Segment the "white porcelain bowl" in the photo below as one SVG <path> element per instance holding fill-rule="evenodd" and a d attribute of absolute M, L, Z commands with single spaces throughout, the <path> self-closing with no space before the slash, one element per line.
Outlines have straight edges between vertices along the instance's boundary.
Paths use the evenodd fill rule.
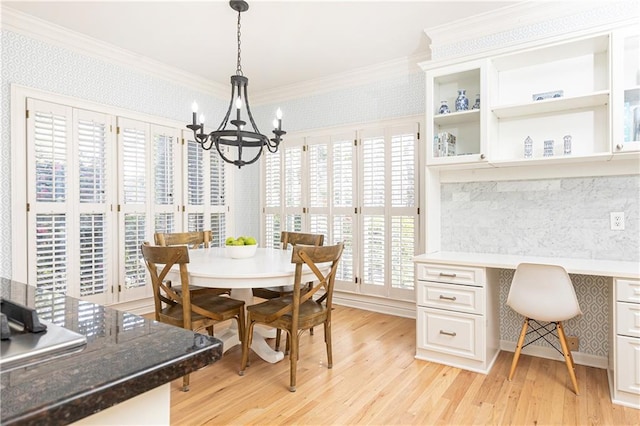
<path fill-rule="evenodd" d="M 257 248 L 257 244 L 255 245 L 229 246 L 226 246 L 226 252 L 228 257 L 236 259 L 249 258 L 255 255 Z"/>

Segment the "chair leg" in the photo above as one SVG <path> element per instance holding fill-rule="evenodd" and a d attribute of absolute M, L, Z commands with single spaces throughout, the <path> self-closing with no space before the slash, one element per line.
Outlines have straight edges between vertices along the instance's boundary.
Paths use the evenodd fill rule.
<path fill-rule="evenodd" d="M 290 356 L 289 354 L 290 362 L 290 385 L 289 389 L 292 393 L 296 391 L 296 376 L 298 356 L 299 345 L 298 334 L 295 330 L 290 330 L 290 333 L 288 333 L 288 341 L 290 341 Z"/>
<path fill-rule="evenodd" d="M 251 316 L 249 315 L 249 321 L 245 328 L 245 335 L 242 341 L 242 354 L 241 367 L 239 373 L 240 376 L 243 376 L 248 363 L 248 359 L 252 338 L 252 333 L 254 324 L 251 320 Z"/>
<path fill-rule="evenodd" d="M 520 355 L 524 342 L 529 322 L 529 318 L 525 318 L 524 321 L 519 338 L 514 354 L 514 356 L 511 367 L 509 375 L 508 380 L 511 381 L 515 371 Z"/>
<path fill-rule="evenodd" d="M 331 329 L 331 323 L 327 321 L 327 322 L 324 323 L 324 329 L 326 348 L 327 352 L 328 368 L 331 369 L 332 367 L 332 352 Z"/>
<path fill-rule="evenodd" d="M 275 351 L 279 351 L 281 339 L 281 329 L 277 328 L 276 331 L 276 332 Z"/>
<path fill-rule="evenodd" d="M 563 327 L 561 322 L 557 322 L 558 335 L 564 356 L 567 367 L 576 395 L 579 395 L 579 390 L 575 373 L 575 369 L 572 356 L 567 344 L 565 335 Z"/>
<path fill-rule="evenodd" d="M 183 384 L 182 391 L 185 392 L 189 391 L 189 387 L 190 375 L 188 374 L 184 376 L 183 377 Z"/>

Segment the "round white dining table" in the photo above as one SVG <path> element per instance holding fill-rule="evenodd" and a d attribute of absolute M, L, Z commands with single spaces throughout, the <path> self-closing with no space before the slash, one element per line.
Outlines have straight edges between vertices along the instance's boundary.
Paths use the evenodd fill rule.
<path fill-rule="evenodd" d="M 195 286 L 231 289 L 231 297 L 240 300 L 244 300 L 247 305 L 253 304 L 252 288 L 288 286 L 294 285 L 295 265 L 291 263 L 292 251 L 268 248 L 257 248 L 256 253 L 253 257 L 241 259 L 230 258 L 224 248 L 213 247 L 202 249 L 189 250 L 190 261 L 188 265 L 189 279 L 190 284 Z M 255 327 L 251 349 L 266 362 L 275 363 L 283 359 L 285 355 L 280 351 L 275 351 L 266 343 L 265 337 L 275 337 L 275 330 Z M 240 343 L 234 322 L 231 327 L 221 335 L 215 335 L 224 343 L 224 351 Z M 316 278 L 312 271 L 305 267 L 303 273 L 301 282 L 314 281 Z M 173 272 L 172 279 L 179 278 L 179 274 Z"/>

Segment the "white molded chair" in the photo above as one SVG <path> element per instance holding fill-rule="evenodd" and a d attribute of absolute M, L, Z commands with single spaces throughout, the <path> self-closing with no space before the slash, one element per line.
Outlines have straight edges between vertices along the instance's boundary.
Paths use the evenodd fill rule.
<path fill-rule="evenodd" d="M 579 394 L 572 355 L 567 343 L 562 322 L 582 314 L 573 285 L 567 272 L 563 267 L 554 265 L 522 263 L 517 266 L 507 300 L 507 305 L 525 318 L 515 352 L 509 375 L 511 381 L 522 349 L 525 338 L 528 334 L 537 334 L 537 338 L 531 341 L 527 345 L 539 339 L 544 339 L 563 355 L 576 395 Z M 559 339 L 562 351 L 545 337 L 550 333 Z M 531 322 L 536 323 L 527 334 L 528 328 Z M 543 326 L 540 322 L 548 323 Z"/>

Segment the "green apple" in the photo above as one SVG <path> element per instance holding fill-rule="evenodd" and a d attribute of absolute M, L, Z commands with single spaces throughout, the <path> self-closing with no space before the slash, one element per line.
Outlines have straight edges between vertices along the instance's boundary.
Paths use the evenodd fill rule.
<path fill-rule="evenodd" d="M 234 237 L 228 237 L 225 242 L 226 245 L 234 245 L 233 243 L 236 241 Z"/>
<path fill-rule="evenodd" d="M 245 241 L 245 245 L 256 245 L 257 243 L 256 239 L 253 237 L 246 237 L 244 241 Z"/>
<path fill-rule="evenodd" d="M 235 240 L 241 243 L 239 244 L 237 245 L 244 245 L 245 243 L 245 238 L 241 236 L 239 237 Z"/>

